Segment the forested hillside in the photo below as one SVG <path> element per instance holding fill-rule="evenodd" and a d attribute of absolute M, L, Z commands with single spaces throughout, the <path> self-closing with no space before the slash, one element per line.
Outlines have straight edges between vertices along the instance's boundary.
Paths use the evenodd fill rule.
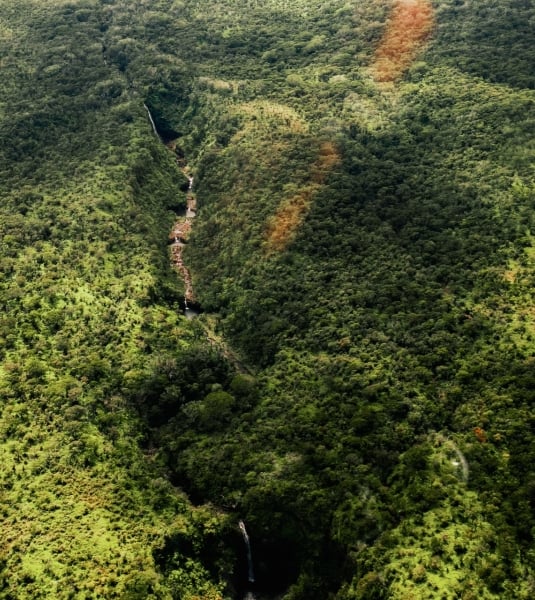
<path fill-rule="evenodd" d="M 258 3 L 245 0 L 0 0 L 0 407 L 0 599 L 276 599 L 294 600 L 421 599 L 527 599 L 535 596 L 535 416 L 534 238 L 535 10 L 532 0 L 266 0 Z M 173 223 L 185 213 L 188 181 L 184 173 L 193 175 L 197 211 L 183 254 L 202 313 L 192 321 L 184 317 L 185 272 L 172 270 L 167 242 Z M 245 521 L 252 549 L 253 583 L 240 527 Z"/>

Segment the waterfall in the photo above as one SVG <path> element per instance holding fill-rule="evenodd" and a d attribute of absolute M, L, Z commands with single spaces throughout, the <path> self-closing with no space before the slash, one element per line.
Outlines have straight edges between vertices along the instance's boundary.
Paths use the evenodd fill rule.
<path fill-rule="evenodd" d="M 249 583 L 254 583 L 255 579 L 254 576 L 254 572 L 252 558 L 251 548 L 250 544 L 249 537 L 246 530 L 245 523 L 241 519 L 238 524 L 242 534 L 246 548 L 248 567 L 248 579 Z"/>
<path fill-rule="evenodd" d="M 156 126 L 151 113 L 147 105 L 143 104 L 144 107 L 147 112 L 154 134 L 159 138 L 157 139 L 161 139 L 156 127 Z"/>

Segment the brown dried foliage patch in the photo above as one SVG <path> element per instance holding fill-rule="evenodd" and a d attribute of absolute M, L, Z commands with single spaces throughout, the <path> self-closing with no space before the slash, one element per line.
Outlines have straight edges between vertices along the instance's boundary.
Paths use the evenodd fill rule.
<path fill-rule="evenodd" d="M 397 0 L 394 6 L 381 41 L 376 51 L 372 70 L 375 80 L 381 82 L 392 82 L 399 78 L 414 60 L 419 50 L 430 36 L 434 22 L 434 14 L 430 0 Z"/>
<path fill-rule="evenodd" d="M 318 157 L 311 167 L 310 182 L 291 197 L 282 200 L 275 214 L 269 221 L 266 233 L 267 243 L 266 247 L 268 251 L 283 251 L 294 236 L 297 229 L 302 222 L 308 211 L 315 195 L 325 182 L 327 176 L 340 161 L 340 155 L 335 145 L 331 142 L 323 142 L 320 147 Z"/>

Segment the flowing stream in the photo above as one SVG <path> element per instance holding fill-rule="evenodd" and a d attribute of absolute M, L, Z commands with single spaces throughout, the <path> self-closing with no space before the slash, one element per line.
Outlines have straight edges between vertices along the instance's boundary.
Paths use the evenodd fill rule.
<path fill-rule="evenodd" d="M 189 174 L 187 167 L 182 170 L 189 182 L 186 200 L 186 209 L 185 216 L 177 218 L 169 237 L 171 245 L 171 261 L 175 269 L 183 279 L 185 287 L 184 298 L 184 314 L 188 319 L 192 319 L 200 313 L 194 306 L 195 301 L 192 282 L 191 275 L 183 260 L 183 249 L 187 243 L 193 220 L 196 214 L 196 200 L 193 190 L 194 177 Z M 157 138 L 163 143 L 163 141 L 158 131 L 153 117 L 147 105 L 143 104 L 148 116 L 153 131 Z"/>
<path fill-rule="evenodd" d="M 171 261 L 175 269 L 183 279 L 185 287 L 184 298 L 184 313 L 187 318 L 191 319 L 198 315 L 198 311 L 193 305 L 195 301 L 192 282 L 191 275 L 183 260 L 183 249 L 187 243 L 193 220 L 196 214 L 196 200 L 193 190 L 193 186 L 194 178 L 188 173 L 187 167 L 182 171 L 187 177 L 189 182 L 186 201 L 186 211 L 185 216 L 177 219 L 169 236 L 171 244 Z M 153 117 L 147 105 L 143 104 L 148 116 L 152 130 L 156 137 L 163 143 L 163 141 L 158 131 Z"/>
<path fill-rule="evenodd" d="M 189 320 L 200 314 L 196 307 L 191 275 L 183 260 L 183 250 L 187 243 L 193 220 L 196 215 L 196 198 L 193 190 L 194 178 L 190 175 L 187 166 L 181 170 L 187 177 L 189 182 L 186 200 L 186 211 L 184 216 L 177 218 L 169 236 L 171 247 L 171 258 L 174 268 L 181 276 L 185 284 L 184 301 L 184 314 Z M 247 564 L 247 579 L 249 586 L 255 583 L 255 579 L 250 539 L 243 520 L 239 520 L 238 525 L 243 537 L 246 552 Z M 229 351 L 223 343 L 207 336 L 211 342 L 222 346 L 224 354 L 234 362 L 239 372 L 250 372 L 233 355 L 227 356 Z M 163 141 L 157 129 L 149 108 L 144 104 L 153 132 L 163 144 Z M 247 588 L 243 600 L 258 600 L 251 590 Z"/>
<path fill-rule="evenodd" d="M 193 220 L 196 214 L 196 198 L 192 191 L 194 178 L 188 175 L 189 185 L 187 193 L 187 205 L 185 217 L 178 218 L 174 225 L 170 235 L 172 264 L 181 276 L 185 284 L 184 303 L 185 317 L 190 318 L 195 317 L 199 312 L 192 307 L 195 301 L 191 275 L 183 260 L 183 249 L 187 243 Z"/>

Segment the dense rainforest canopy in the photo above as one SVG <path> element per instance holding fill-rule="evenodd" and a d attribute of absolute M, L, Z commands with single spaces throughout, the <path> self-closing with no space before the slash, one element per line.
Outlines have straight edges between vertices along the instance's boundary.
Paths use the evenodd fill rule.
<path fill-rule="evenodd" d="M 535 186 L 535 5 L 530 0 L 0 0 L 0 538 L 0 599 L 230 600 L 527 599 L 535 597 L 535 306 L 533 301 Z M 202 313 L 191 321 L 183 316 L 185 281 L 170 265 L 168 234 L 185 209 L 188 181 L 185 174 L 193 174 L 197 216 L 182 254 Z M 247 523 L 256 582 L 250 583 L 239 520 Z"/>

